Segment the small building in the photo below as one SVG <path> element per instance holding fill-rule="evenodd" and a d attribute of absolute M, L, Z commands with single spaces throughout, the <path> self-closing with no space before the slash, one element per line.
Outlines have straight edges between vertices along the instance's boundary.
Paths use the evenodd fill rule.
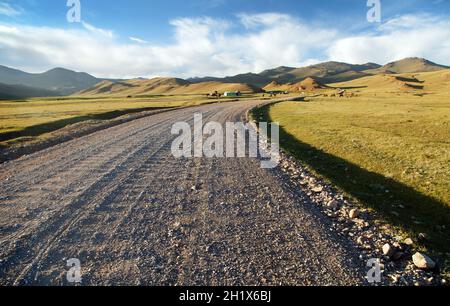
<path fill-rule="evenodd" d="M 235 91 L 237 92 L 225 92 L 224 95 L 226 97 L 237 97 L 242 96 L 242 93 L 239 91 Z"/>

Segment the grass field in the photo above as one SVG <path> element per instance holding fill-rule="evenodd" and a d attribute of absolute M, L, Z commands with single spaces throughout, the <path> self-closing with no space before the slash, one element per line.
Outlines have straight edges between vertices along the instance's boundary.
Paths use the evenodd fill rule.
<path fill-rule="evenodd" d="M 28 140 L 71 124 L 89 120 L 98 120 L 111 119 L 129 113 L 161 108 L 169 108 L 194 105 L 198 105 L 218 101 L 213 99 L 208 99 L 203 95 L 150 95 L 137 98 L 128 98 L 102 97 L 98 98 L 80 97 L 46 98 L 35 98 L 26 100 L 14 101 L 0 101 L 0 145 L 7 146 L 16 143 L 22 139 Z M 253 97 L 251 94 L 242 98 L 249 98 Z"/>
<path fill-rule="evenodd" d="M 430 239 L 423 247 L 430 246 L 444 254 L 450 252 L 450 103 L 448 97 L 432 96 L 420 97 L 405 94 L 380 96 L 369 95 L 352 99 L 314 98 L 309 103 L 287 102 L 265 107 L 255 112 L 258 119 L 281 123 L 281 145 L 306 164 L 314 171 L 339 187 L 362 204 L 372 209 L 389 222 L 398 226 L 414 237 L 422 232 L 427 233 Z"/>

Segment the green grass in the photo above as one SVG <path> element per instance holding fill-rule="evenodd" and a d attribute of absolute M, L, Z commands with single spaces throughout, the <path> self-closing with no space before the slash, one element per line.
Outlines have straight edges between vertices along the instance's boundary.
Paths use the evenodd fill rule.
<path fill-rule="evenodd" d="M 436 251 L 438 256 L 445 256 L 450 250 L 450 126 L 450 103 L 448 99 L 422 98 L 407 95 L 388 97 L 362 97 L 351 99 L 339 99 L 317 98 L 308 103 L 290 102 L 281 103 L 256 110 L 254 116 L 260 120 L 281 123 L 281 145 L 315 172 L 339 187 L 358 202 L 376 212 L 380 217 L 416 238 L 419 232 L 426 232 L 431 239 L 421 247 Z"/>

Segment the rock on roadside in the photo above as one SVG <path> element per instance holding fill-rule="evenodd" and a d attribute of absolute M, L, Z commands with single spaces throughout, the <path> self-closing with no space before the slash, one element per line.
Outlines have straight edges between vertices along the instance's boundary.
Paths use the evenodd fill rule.
<path fill-rule="evenodd" d="M 436 266 L 436 264 L 432 259 L 425 255 L 419 252 L 417 252 L 412 256 L 413 262 L 414 264 L 417 268 L 426 270 L 430 269 L 434 269 Z"/>

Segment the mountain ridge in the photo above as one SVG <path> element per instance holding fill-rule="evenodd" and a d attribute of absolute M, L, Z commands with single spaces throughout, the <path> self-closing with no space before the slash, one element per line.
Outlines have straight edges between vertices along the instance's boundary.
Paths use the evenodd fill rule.
<path fill-rule="evenodd" d="M 59 95 L 69 95 L 80 90 L 93 86 L 102 80 L 84 72 L 77 72 L 63 68 L 54 68 L 41 73 L 29 73 L 16 69 L 0 65 L 0 83 L 7 85 L 19 85 L 41 89 L 49 91 Z"/>
<path fill-rule="evenodd" d="M 256 92 L 258 88 L 263 88 L 274 81 L 281 85 L 291 85 L 299 83 L 308 78 L 313 78 L 317 83 L 322 84 L 336 83 L 350 81 L 373 75 L 411 73 L 437 71 L 450 68 L 444 65 L 437 64 L 424 58 L 411 57 L 388 63 L 383 66 L 375 63 L 351 64 L 335 61 L 329 61 L 303 67 L 280 66 L 257 73 L 250 72 L 221 78 L 215 77 L 189 78 L 185 80 L 178 78 L 160 78 L 166 84 L 153 84 L 141 91 L 146 92 L 158 91 L 163 93 L 163 87 L 169 92 L 180 90 L 179 87 L 188 86 L 194 84 L 202 84 L 208 86 L 215 84 L 219 87 L 231 89 L 236 88 L 242 88 Z M 140 86 L 150 81 L 144 78 L 137 78 L 129 80 L 112 80 L 97 78 L 85 72 L 78 72 L 59 67 L 51 69 L 42 73 L 30 73 L 0 65 L 0 83 L 12 90 L 11 96 L 23 96 L 17 90 L 24 86 L 23 90 L 28 93 L 33 92 L 45 92 L 52 95 L 71 95 L 75 93 L 83 93 L 83 91 L 95 91 L 95 87 L 100 83 L 106 81 L 111 84 L 100 84 L 104 92 L 109 92 L 108 86 L 123 91 L 123 87 L 129 87 L 138 82 Z M 195 91 L 201 90 L 202 85 L 195 87 Z M 152 78 L 152 83 L 158 78 Z M 233 86 L 220 84 L 234 84 Z"/>
<path fill-rule="evenodd" d="M 93 87 L 73 94 L 73 96 L 103 96 L 107 95 L 112 96 L 139 96 L 151 94 L 209 94 L 217 91 L 222 93 L 228 91 L 240 91 L 244 93 L 253 93 L 261 91 L 261 89 L 248 84 L 236 83 L 224 83 L 212 81 L 194 83 L 178 78 L 168 78 L 156 77 L 158 78 L 146 79 L 136 79 L 118 82 L 104 81 L 97 84 Z"/>
<path fill-rule="evenodd" d="M 450 68 L 444 65 L 440 65 L 426 59 L 415 57 L 411 57 L 389 63 L 383 66 L 375 63 L 370 62 L 363 64 L 351 64 L 335 61 L 329 61 L 298 68 L 285 66 L 281 66 L 273 69 L 269 69 L 257 74 L 253 73 L 240 74 L 221 78 L 214 77 L 192 78 L 187 80 L 195 83 L 210 80 L 221 82 L 230 82 L 247 83 L 263 87 L 273 81 L 283 84 L 300 82 L 308 77 L 312 77 L 324 84 L 349 81 L 360 78 L 376 74 L 389 73 L 404 73 L 425 72 L 441 70 Z"/>

